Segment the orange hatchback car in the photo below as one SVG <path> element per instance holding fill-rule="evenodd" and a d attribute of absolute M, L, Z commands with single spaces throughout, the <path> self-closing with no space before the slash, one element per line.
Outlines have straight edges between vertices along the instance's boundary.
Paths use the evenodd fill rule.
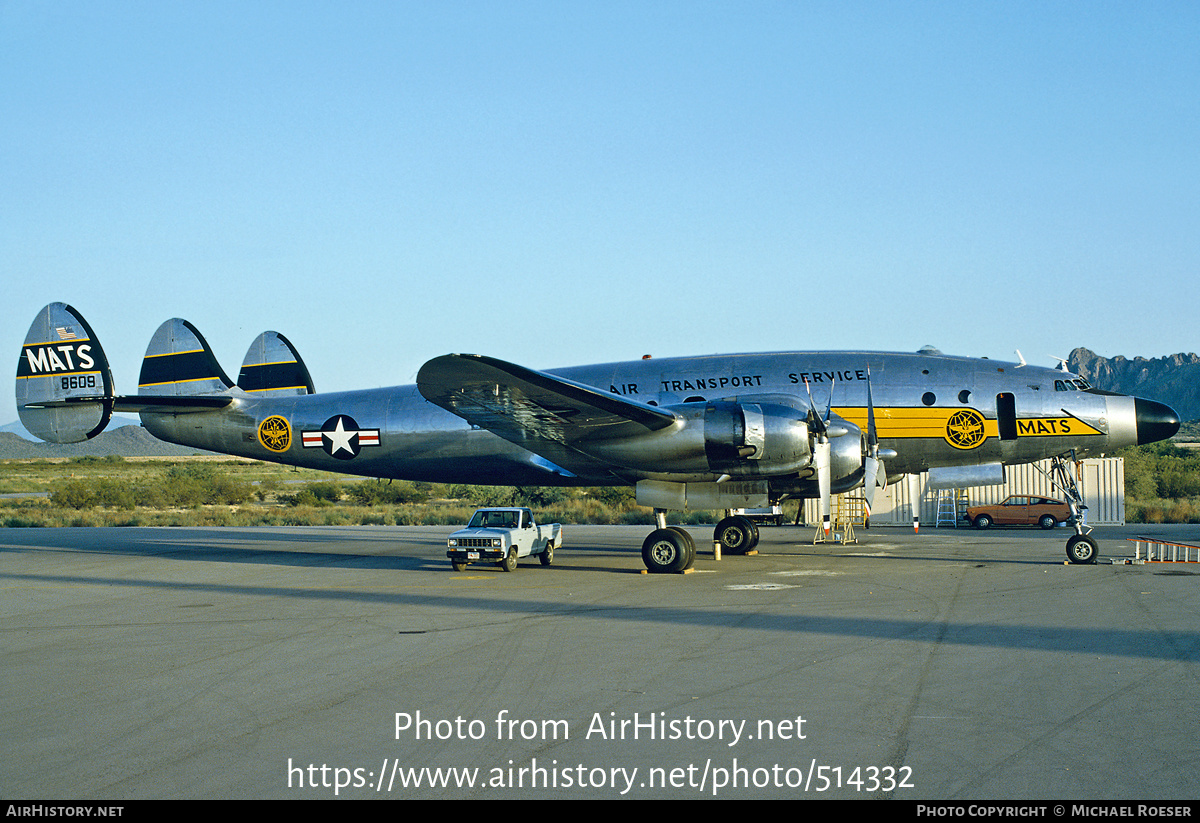
<path fill-rule="evenodd" d="M 1012 495 L 997 505 L 969 507 L 963 517 L 979 529 L 985 529 L 994 524 L 1001 525 L 1039 525 L 1044 529 L 1051 529 L 1061 522 L 1066 522 L 1070 516 L 1069 507 L 1062 501 L 1046 497 L 1023 495 Z"/>

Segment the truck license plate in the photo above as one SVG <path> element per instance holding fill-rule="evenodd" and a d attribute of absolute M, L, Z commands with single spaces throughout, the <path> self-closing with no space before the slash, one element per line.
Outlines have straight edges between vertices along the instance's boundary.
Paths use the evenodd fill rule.
<path fill-rule="evenodd" d="M 480 560 L 480 553 L 477 551 L 468 552 L 468 560 Z"/>

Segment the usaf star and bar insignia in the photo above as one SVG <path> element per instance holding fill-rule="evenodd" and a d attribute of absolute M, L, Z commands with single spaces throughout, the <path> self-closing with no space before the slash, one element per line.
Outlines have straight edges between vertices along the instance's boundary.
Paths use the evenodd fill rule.
<path fill-rule="evenodd" d="M 380 445 L 380 429 L 362 429 L 352 417 L 341 413 L 327 419 L 319 431 L 302 431 L 302 447 L 309 448 L 321 447 L 327 454 L 337 459 L 348 460 L 358 456 L 362 448 Z"/>

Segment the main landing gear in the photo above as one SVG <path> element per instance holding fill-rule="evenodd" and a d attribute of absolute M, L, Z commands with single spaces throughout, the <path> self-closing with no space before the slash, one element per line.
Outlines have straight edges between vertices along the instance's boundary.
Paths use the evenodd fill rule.
<path fill-rule="evenodd" d="M 1051 458 L 1050 481 L 1064 493 L 1071 515 L 1066 524 L 1073 527 L 1076 532 L 1066 542 L 1066 555 L 1072 564 L 1094 564 L 1099 556 L 1098 543 L 1090 536 L 1091 528 L 1083 524 L 1083 512 L 1087 509 L 1075 477 L 1068 464 L 1075 461 L 1064 454 Z"/>
<path fill-rule="evenodd" d="M 645 539 L 642 549 L 643 562 L 650 573 L 678 573 L 691 568 L 694 564 L 696 553 L 695 543 L 689 532 L 678 526 L 666 526 L 666 510 L 656 509 L 654 513 L 657 528 Z M 723 551 L 732 554 L 744 554 L 754 548 L 760 539 L 757 526 L 744 516 L 730 516 L 723 519 L 714 530 L 714 541 L 720 543 Z"/>

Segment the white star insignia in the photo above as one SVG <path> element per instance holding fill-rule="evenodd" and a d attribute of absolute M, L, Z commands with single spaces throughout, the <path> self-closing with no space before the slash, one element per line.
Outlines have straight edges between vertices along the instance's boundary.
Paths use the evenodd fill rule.
<path fill-rule="evenodd" d="M 357 431 L 346 431 L 343 427 L 343 419 L 339 417 L 335 428 L 333 432 L 327 431 L 323 432 L 323 436 L 329 438 L 331 446 L 331 455 L 334 455 L 343 449 L 353 454 L 354 450 L 350 442 L 351 438 L 360 433 Z"/>

